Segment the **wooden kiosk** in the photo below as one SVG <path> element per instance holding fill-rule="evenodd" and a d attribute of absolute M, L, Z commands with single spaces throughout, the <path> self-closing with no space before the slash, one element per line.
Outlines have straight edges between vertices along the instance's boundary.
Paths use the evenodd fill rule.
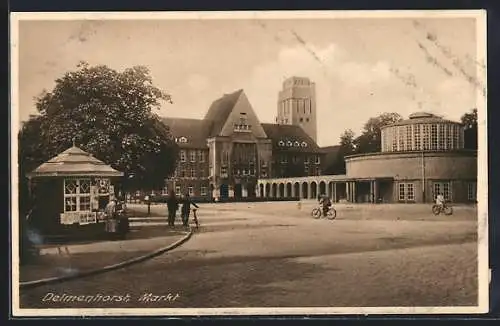
<path fill-rule="evenodd" d="M 32 212 L 30 216 L 29 225 L 33 227 L 44 237 L 56 236 L 84 238 L 95 236 L 104 233 L 105 216 L 103 211 L 110 199 L 110 195 L 115 193 L 113 183 L 123 176 L 123 173 L 118 171 L 74 145 L 48 161 L 44 163 L 27 175 L 30 182 L 31 195 L 34 203 Z"/>

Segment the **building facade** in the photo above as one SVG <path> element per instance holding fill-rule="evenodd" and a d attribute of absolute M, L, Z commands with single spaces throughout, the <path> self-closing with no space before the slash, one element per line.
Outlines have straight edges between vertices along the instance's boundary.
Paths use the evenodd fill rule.
<path fill-rule="evenodd" d="M 382 152 L 356 155 L 346 157 L 346 175 L 324 175 L 317 177 L 262 179 L 258 181 L 259 196 L 283 197 L 299 195 L 305 199 L 316 198 L 318 194 L 326 194 L 335 201 L 362 202 L 397 202 L 404 203 L 433 202 L 438 194 L 442 194 L 449 202 L 475 202 L 477 198 L 477 151 L 464 149 L 464 128 L 460 123 L 449 121 L 428 113 L 414 113 L 406 120 L 384 127 L 381 132 Z"/>
<path fill-rule="evenodd" d="M 256 186 L 258 179 L 320 175 L 323 153 L 314 140 L 304 130 L 300 124 L 268 124 L 260 122 L 243 90 L 239 90 L 233 93 L 224 95 L 212 103 L 203 119 L 164 118 L 163 122 L 168 126 L 180 149 L 178 163 L 174 176 L 167 180 L 163 195 L 173 189 L 177 195 L 188 193 L 193 197 L 232 198 L 258 197 Z"/>
<path fill-rule="evenodd" d="M 283 82 L 282 89 L 278 95 L 278 106 L 276 123 L 282 125 L 289 125 L 300 126 L 315 142 L 317 141 L 316 98 L 315 84 L 307 78 L 301 77 L 290 77 Z"/>

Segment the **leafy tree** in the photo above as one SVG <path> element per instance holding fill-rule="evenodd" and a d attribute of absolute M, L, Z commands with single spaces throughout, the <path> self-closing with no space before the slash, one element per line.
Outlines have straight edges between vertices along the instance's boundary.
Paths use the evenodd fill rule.
<path fill-rule="evenodd" d="M 464 147 L 467 149 L 472 149 L 477 150 L 478 144 L 478 126 L 477 109 L 475 108 L 470 111 L 471 112 L 466 113 L 461 117 L 461 121 L 464 126 Z"/>
<path fill-rule="evenodd" d="M 347 156 L 348 155 L 354 154 L 356 149 L 355 142 L 355 133 L 350 129 L 348 129 L 341 134 L 340 139 L 341 152 Z"/>
<path fill-rule="evenodd" d="M 397 113 L 384 113 L 376 117 L 371 118 L 365 123 L 364 128 L 361 135 L 355 139 L 354 143 L 356 148 L 356 153 L 364 153 L 381 152 L 381 129 L 385 126 L 389 125 L 402 120 L 403 119 L 401 115 Z"/>
<path fill-rule="evenodd" d="M 345 157 L 351 155 L 355 153 L 355 146 L 354 139 L 355 141 L 355 136 L 354 132 L 350 129 L 348 129 L 341 134 L 340 139 L 339 148 L 334 150 L 336 150 L 334 163 L 330 166 L 324 167 L 324 172 L 328 174 L 345 174 L 346 172 Z M 330 155 L 326 152 L 326 156 Z"/>
<path fill-rule="evenodd" d="M 139 65 L 120 72 L 104 66 L 91 66 L 83 62 L 78 65 L 76 70 L 68 72 L 55 81 L 55 88 L 50 92 L 44 91 L 36 100 L 36 108 L 40 114 L 24 124 L 19 134 L 20 178 L 44 162 L 70 147 L 74 139 L 78 146 L 116 169 L 126 173 L 128 189 L 158 189 L 164 185 L 164 180 L 174 172 L 178 149 L 167 127 L 162 124 L 152 109 L 158 109 L 162 101 L 171 102 L 171 97 L 153 85 L 148 69 Z"/>

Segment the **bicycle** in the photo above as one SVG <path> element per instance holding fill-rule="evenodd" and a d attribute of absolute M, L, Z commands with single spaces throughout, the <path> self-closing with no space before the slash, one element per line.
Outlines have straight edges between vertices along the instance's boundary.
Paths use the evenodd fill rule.
<path fill-rule="evenodd" d="M 328 209 L 326 216 L 323 216 L 323 207 L 314 207 L 311 213 L 312 217 L 316 219 L 322 218 L 326 218 L 330 220 L 332 220 L 336 218 L 336 211 L 334 207 L 332 206 L 331 205 Z"/>
<path fill-rule="evenodd" d="M 442 213 L 446 215 L 452 215 L 453 213 L 453 209 L 452 207 L 447 205 L 443 206 L 441 205 L 435 204 L 432 206 L 432 210 L 433 214 L 437 216 L 438 215 Z"/>

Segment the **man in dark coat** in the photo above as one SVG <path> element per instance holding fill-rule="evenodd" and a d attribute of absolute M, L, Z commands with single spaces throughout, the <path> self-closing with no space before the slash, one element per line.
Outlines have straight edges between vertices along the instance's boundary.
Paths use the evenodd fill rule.
<path fill-rule="evenodd" d="M 187 192 L 181 202 L 182 204 L 181 213 L 183 224 L 184 226 L 188 226 L 190 212 L 190 208 L 192 204 L 195 208 L 199 208 L 198 207 L 191 199 L 188 193 Z"/>
<path fill-rule="evenodd" d="M 169 196 L 167 200 L 168 216 L 168 225 L 173 227 L 175 224 L 175 218 L 176 212 L 178 209 L 179 202 L 173 190 L 171 190 Z"/>

